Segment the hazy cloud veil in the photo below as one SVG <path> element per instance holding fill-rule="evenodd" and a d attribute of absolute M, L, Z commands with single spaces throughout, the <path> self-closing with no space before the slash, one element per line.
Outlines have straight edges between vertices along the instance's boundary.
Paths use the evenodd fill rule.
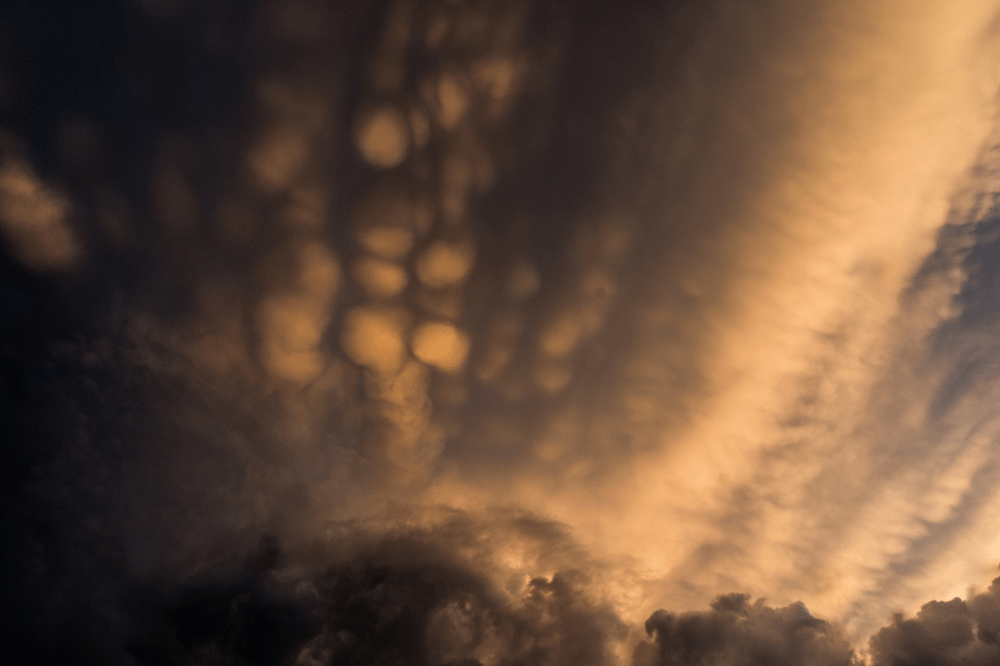
<path fill-rule="evenodd" d="M 15 0 L 0 7 L 0 417 L 3 514 L 3 638 L 35 663 L 92 664 L 537 666 L 1000 665 L 1000 450 L 998 326 L 1000 5 L 991 0 L 740 1 L 382 0 L 119 0 L 103 4 Z"/>

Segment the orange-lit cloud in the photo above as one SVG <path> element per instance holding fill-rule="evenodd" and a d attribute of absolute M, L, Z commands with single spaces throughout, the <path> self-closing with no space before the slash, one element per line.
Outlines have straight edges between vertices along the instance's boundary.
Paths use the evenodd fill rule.
<path fill-rule="evenodd" d="M 80 259 L 81 249 L 67 218 L 71 208 L 65 197 L 41 181 L 28 163 L 7 145 L 2 150 L 0 169 L 0 224 L 6 243 L 21 262 L 32 268 L 43 272 L 70 268 Z"/>
<path fill-rule="evenodd" d="M 957 618 L 963 632 L 992 597 L 967 594 L 967 585 L 986 586 L 1000 557 L 996 308 L 972 304 L 989 290 L 1000 164 L 996 118 L 1000 71 L 996 1 L 796 3 L 782 0 L 551 7 L 542 1 L 331 3 L 265 1 L 253 28 L 184 26 L 200 57 L 226 71 L 251 44 L 261 59 L 241 66 L 231 105 L 206 101 L 205 118 L 179 112 L 117 168 L 115 187 L 68 179 L 65 194 L 19 153 L 0 164 L 0 224 L 5 250 L 31 272 L 78 275 L 81 309 L 48 340 L 10 346 L 70 388 L 43 394 L 67 415 L 66 469 L 77 470 L 113 525 L 72 519 L 116 534 L 135 580 L 191 580 L 268 533 L 282 543 L 238 565 L 245 607 L 266 596 L 298 609 L 325 603 L 321 628 L 301 626 L 301 664 L 382 649 L 390 640 L 350 625 L 354 601 L 390 624 L 386 608 L 417 608 L 409 634 L 438 661 L 662 665 L 705 626 L 725 637 L 688 660 L 736 659 L 744 648 L 812 664 L 853 663 L 871 634 L 875 664 L 911 649 L 910 628 Z M 128 242 L 104 241 L 109 198 L 129 212 Z M 188 25 L 183 3 L 150 3 L 149 20 Z M 38 477 L 68 485 L 59 455 Z M 969 598 L 904 620 L 930 599 Z M 987 633 L 955 654 L 991 655 Z M 96 269 L 82 270 L 83 240 L 93 238 Z"/>

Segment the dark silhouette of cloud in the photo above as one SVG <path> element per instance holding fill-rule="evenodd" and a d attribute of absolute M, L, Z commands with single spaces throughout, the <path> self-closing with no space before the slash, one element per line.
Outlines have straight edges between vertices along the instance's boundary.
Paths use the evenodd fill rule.
<path fill-rule="evenodd" d="M 897 612 L 890 623 L 871 638 L 872 666 L 986 666 L 1000 663 L 1000 643 L 997 636 L 1000 631 L 1000 578 L 996 578 L 986 592 L 972 595 L 969 600 L 932 601 L 923 605 L 915 617 L 907 619 Z"/>
<path fill-rule="evenodd" d="M 138 663 L 150 666 L 168 666 L 194 663 L 257 666 L 275 666 L 286 663 L 318 629 L 312 597 L 295 586 L 295 581 L 275 579 L 273 572 L 280 560 L 281 555 L 276 539 L 263 537 L 260 545 L 240 567 L 216 568 L 198 576 L 174 590 L 162 591 L 158 596 L 146 597 L 138 594 L 132 602 L 145 617 L 140 630 L 133 633 L 127 644 L 127 650 Z"/>
<path fill-rule="evenodd" d="M 860 663 L 849 643 L 834 626 L 812 616 L 802 603 L 797 603 L 781 608 L 770 607 L 761 598 L 751 605 L 748 594 L 730 594 L 717 597 L 710 610 L 680 614 L 659 610 L 646 621 L 646 632 L 655 639 L 653 643 L 639 643 L 632 658 L 634 666 L 840 666 L 852 666 Z"/>
<path fill-rule="evenodd" d="M 318 603 L 323 621 L 323 631 L 308 647 L 309 656 L 317 662 L 358 666 L 368 664 L 436 666 L 480 663 L 597 666 L 611 662 L 610 641 L 623 639 L 626 627 L 612 611 L 589 599 L 582 589 L 579 571 L 531 578 L 521 591 L 513 592 L 496 589 L 485 574 L 459 564 L 455 554 L 409 537 L 390 539 L 348 562 L 326 569 L 317 580 Z"/>
<path fill-rule="evenodd" d="M 87 621 L 80 616 L 32 642 L 20 640 L 46 663 L 136 663 L 145 666 L 168 666 L 192 664 L 250 666 L 305 664 L 455 666 L 472 664 L 598 666 L 614 663 L 612 648 L 626 637 L 627 627 L 615 613 L 587 593 L 587 574 L 571 570 L 528 580 L 515 590 L 498 588 L 488 574 L 452 547 L 453 539 L 468 536 L 454 533 L 456 525 L 470 525 L 469 521 L 452 522 L 445 534 L 415 530 L 379 538 L 360 548 L 350 547 L 351 555 L 328 553 L 323 557 L 334 562 L 314 571 L 292 565 L 274 537 L 265 537 L 245 556 L 232 556 L 187 578 L 146 583 L 127 581 L 106 618 L 114 618 L 119 626 L 89 638 Z M 367 543 L 371 537 L 356 531 L 352 540 Z"/>

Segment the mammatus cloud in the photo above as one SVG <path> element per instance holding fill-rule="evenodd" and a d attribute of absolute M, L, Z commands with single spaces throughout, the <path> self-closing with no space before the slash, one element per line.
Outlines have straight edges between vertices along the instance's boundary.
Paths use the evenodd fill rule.
<path fill-rule="evenodd" d="M 1 452 L 7 626 L 18 642 L 55 661 L 174 663 L 390 662 L 408 659 L 430 664 L 701 663 L 874 660 L 979 659 L 992 649 L 979 597 L 916 611 L 928 599 L 947 599 L 989 579 L 1000 553 L 995 517 L 1000 511 L 996 279 L 998 167 L 996 2 L 722 0 L 665 2 L 212 0 L 143 0 L 102 9 L 43 0 L 0 7 L 0 125 L 11 141 L 0 146 L 0 425 L 12 443 Z"/>

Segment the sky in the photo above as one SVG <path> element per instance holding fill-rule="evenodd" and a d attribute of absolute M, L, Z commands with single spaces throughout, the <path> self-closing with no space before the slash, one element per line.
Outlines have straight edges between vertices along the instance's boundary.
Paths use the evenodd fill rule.
<path fill-rule="evenodd" d="M 37 664 L 383 666 L 982 666 L 1000 663 L 1000 424 L 1000 208 L 1000 5 L 994 0 L 674 0 L 338 0 L 115 0 L 95 6 L 56 0 L 13 1 L 0 7 L 0 410 L 3 542 L 3 637 Z"/>

